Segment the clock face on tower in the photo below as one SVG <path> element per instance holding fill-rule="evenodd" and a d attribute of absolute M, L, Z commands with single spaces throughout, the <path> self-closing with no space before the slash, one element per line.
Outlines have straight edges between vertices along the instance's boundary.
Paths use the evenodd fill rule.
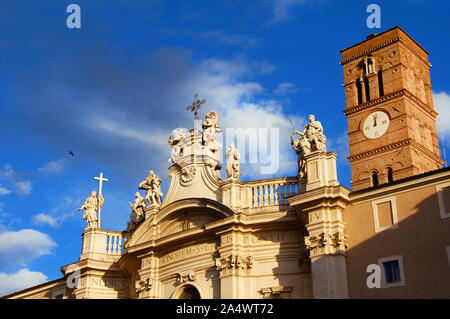
<path fill-rule="evenodd" d="M 388 115 L 384 112 L 380 111 L 375 111 L 368 116 L 365 120 L 363 124 L 363 132 L 366 137 L 370 139 L 375 139 L 380 137 L 385 134 L 389 127 L 389 119 Z"/>

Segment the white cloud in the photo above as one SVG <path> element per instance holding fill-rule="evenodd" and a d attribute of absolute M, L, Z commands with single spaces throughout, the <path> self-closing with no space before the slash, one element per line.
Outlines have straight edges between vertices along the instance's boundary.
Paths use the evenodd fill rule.
<path fill-rule="evenodd" d="M 0 260 L 2 260 L 2 264 L 0 264 L 0 268 L 11 268 L 23 265 L 36 259 L 44 255 L 52 254 L 52 249 L 56 247 L 57 245 L 48 235 L 32 229 L 23 229 L 19 231 L 12 231 L 0 233 Z"/>
<path fill-rule="evenodd" d="M 277 23 L 282 21 L 288 19 L 290 15 L 290 11 L 294 6 L 301 5 L 305 4 L 309 0 L 274 0 L 273 5 L 273 17 L 270 21 L 270 23 Z"/>
<path fill-rule="evenodd" d="M 52 161 L 47 163 L 43 166 L 39 168 L 38 167 L 38 171 L 43 173 L 47 175 L 51 175 L 59 173 L 63 170 L 65 165 L 66 161 L 65 159 L 59 159 L 61 160 Z"/>
<path fill-rule="evenodd" d="M 25 179 L 8 164 L 5 164 L 0 171 L 0 175 L 9 185 L 15 189 L 16 193 L 22 196 L 26 196 L 31 194 L 32 186 L 31 181 Z M 8 189 L 3 189 L 4 194 Z M 0 190 L 0 195 L 2 195 L 2 190 Z"/>
<path fill-rule="evenodd" d="M 58 225 L 58 221 L 53 217 L 50 215 L 42 213 L 35 215 L 32 218 L 33 222 L 36 224 L 46 224 L 52 227 L 56 227 Z"/>
<path fill-rule="evenodd" d="M 0 296 L 8 294 L 17 291 L 30 287 L 43 283 L 47 281 L 47 276 L 40 272 L 35 272 L 31 271 L 26 268 L 23 268 L 13 274 L 8 274 L 0 271 Z"/>
<path fill-rule="evenodd" d="M 249 70 L 249 67 L 245 58 L 243 57 L 239 57 L 230 61 L 219 59 L 206 59 L 201 63 L 200 68 L 206 71 L 210 74 L 214 74 L 224 76 L 237 76 L 241 75 Z"/>
<path fill-rule="evenodd" d="M 221 30 L 215 30 L 213 31 L 208 31 L 197 33 L 191 31 L 187 31 L 187 35 L 198 36 L 202 37 L 207 38 L 219 41 L 220 43 L 232 45 L 242 45 L 247 48 L 252 47 L 259 46 L 261 41 L 248 35 L 227 33 Z"/>
<path fill-rule="evenodd" d="M 433 97 L 435 110 L 438 112 L 437 123 L 437 127 L 438 135 L 444 135 L 450 137 L 450 95 L 445 92 L 433 92 Z"/>
<path fill-rule="evenodd" d="M 156 133 L 156 134 L 144 129 L 139 129 L 135 127 L 127 126 L 125 124 L 116 122 L 112 119 L 109 119 L 104 116 L 98 118 L 94 118 L 91 122 L 91 127 L 121 136 L 122 137 L 134 138 L 147 145 L 153 145 L 157 146 L 161 148 L 167 148 L 167 142 L 168 136 L 163 133 Z"/>
<path fill-rule="evenodd" d="M 282 82 L 284 83 L 280 83 L 278 87 L 275 89 L 274 90 L 274 94 L 279 95 L 285 95 L 294 93 L 298 92 L 298 88 L 293 84 L 288 82 Z"/>
<path fill-rule="evenodd" d="M 15 184 L 15 186 L 17 194 L 21 195 L 22 196 L 27 196 L 31 194 L 32 187 L 31 182 L 32 181 L 20 181 Z"/>
<path fill-rule="evenodd" d="M 7 164 L 5 164 L 0 172 L 0 176 L 6 177 L 10 177 L 13 176 L 14 172 L 11 165 Z"/>
<path fill-rule="evenodd" d="M 6 195 L 12 192 L 8 189 L 1 186 L 0 187 L 0 196 L 2 195 Z"/>
<path fill-rule="evenodd" d="M 349 148 L 348 135 L 346 132 L 335 138 L 328 138 L 326 143 L 327 151 L 333 151 L 337 153 L 337 160 L 343 163 L 347 164 L 348 162 L 347 158 L 349 155 Z"/>

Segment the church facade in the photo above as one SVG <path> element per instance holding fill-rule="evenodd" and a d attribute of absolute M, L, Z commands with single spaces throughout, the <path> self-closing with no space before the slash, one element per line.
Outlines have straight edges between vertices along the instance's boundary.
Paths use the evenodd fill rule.
<path fill-rule="evenodd" d="M 61 268 L 62 278 L 7 295 L 2 298 L 138 298 L 147 299 L 292 298 L 450 298 L 450 168 L 442 168 L 443 162 L 440 156 L 429 71 L 428 53 L 398 26 L 380 34 L 368 36 L 366 40 L 342 51 L 346 105 L 344 113 L 348 120 L 352 190 L 339 184 L 336 166 L 336 153 L 325 149 L 326 138 L 321 123 L 312 116 L 302 132 L 294 131 L 290 142 L 298 157 L 298 176 L 240 182 L 239 152 L 233 144 L 228 147 L 226 153 L 227 180 L 220 180 L 220 147 L 216 134 L 221 131 L 218 114 L 212 111 L 190 131 L 181 128 L 174 131 L 168 140 L 172 151 L 170 171 L 171 184 L 163 200 L 160 189 L 161 179 L 152 171 L 138 187 L 146 192 L 145 198 L 137 192 L 135 202 L 130 204 L 132 212 L 126 231 L 110 231 L 101 228 L 97 215 L 103 201 L 101 193 L 91 195 L 80 209 L 84 209 L 87 225 L 82 235 L 82 251 L 79 260 Z M 191 109 L 198 120 L 197 111 L 201 103 L 196 97 Z"/>

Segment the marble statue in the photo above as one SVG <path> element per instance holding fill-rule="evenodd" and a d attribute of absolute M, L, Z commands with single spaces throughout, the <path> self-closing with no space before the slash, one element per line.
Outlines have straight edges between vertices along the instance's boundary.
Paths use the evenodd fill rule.
<path fill-rule="evenodd" d="M 226 168 L 227 172 L 227 178 L 230 179 L 238 179 L 242 174 L 240 171 L 240 154 L 234 143 L 230 143 L 230 144 L 226 154 L 226 158 L 227 164 Z"/>
<path fill-rule="evenodd" d="M 86 199 L 84 203 L 81 207 L 77 209 L 77 211 L 82 210 L 84 210 L 83 219 L 87 221 L 87 227 L 85 228 L 97 228 L 98 224 L 97 211 L 100 209 L 104 202 L 104 198 L 100 192 L 98 197 L 97 198 L 97 194 L 94 190 L 90 196 Z"/>
<path fill-rule="evenodd" d="M 138 222 L 143 218 L 145 217 L 145 214 L 146 202 L 139 192 L 135 192 L 135 199 L 133 205 L 132 203 L 128 202 L 131 208 L 132 212 L 130 216 L 130 221 L 128 224 L 128 229 L 133 229 Z"/>
<path fill-rule="evenodd" d="M 174 164 L 179 156 L 183 156 L 183 147 L 180 145 L 186 135 L 181 125 L 180 128 L 175 129 L 171 134 L 168 141 L 169 146 L 172 148 L 172 154 L 168 162 L 173 162 Z"/>
<path fill-rule="evenodd" d="M 221 144 L 217 142 L 217 132 L 222 132 L 222 128 L 217 125 L 218 121 L 218 114 L 214 111 L 212 111 L 206 114 L 205 121 L 202 122 L 203 134 L 202 138 L 204 146 L 213 153 L 215 153 L 220 150 Z"/>
<path fill-rule="evenodd" d="M 145 198 L 147 202 L 150 207 L 159 207 L 161 204 L 161 197 L 163 194 L 160 189 L 161 182 L 162 182 L 160 178 L 155 174 L 153 170 L 149 170 L 149 175 L 144 181 L 139 184 L 139 189 L 143 189 L 146 190 L 146 198 Z"/>
<path fill-rule="evenodd" d="M 304 178 L 305 170 L 305 164 L 304 157 L 308 154 L 315 151 L 326 152 L 326 144 L 325 146 L 326 138 L 323 132 L 323 128 L 320 122 L 315 120 L 315 116 L 311 114 L 309 117 L 309 123 L 305 124 L 305 129 L 301 132 L 294 130 L 294 132 L 291 136 L 291 145 L 296 152 L 298 157 L 299 176 Z M 300 135 L 299 139 L 294 140 L 294 135 Z"/>

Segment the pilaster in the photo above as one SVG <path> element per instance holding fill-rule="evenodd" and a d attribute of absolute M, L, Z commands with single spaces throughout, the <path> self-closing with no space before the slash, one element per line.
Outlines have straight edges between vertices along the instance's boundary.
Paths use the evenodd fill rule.
<path fill-rule="evenodd" d="M 219 273 L 220 283 L 221 289 L 220 298 L 225 299 L 249 298 L 248 292 L 249 290 L 249 276 L 254 262 L 253 257 L 243 248 L 244 236 L 241 232 L 235 231 L 231 231 L 221 235 L 221 245 L 219 249 L 220 257 L 216 258 L 215 263 L 217 269 Z"/>
<path fill-rule="evenodd" d="M 153 252 L 151 252 L 141 259 L 141 268 L 138 272 L 138 275 L 134 284 L 136 298 L 143 299 L 154 299 L 159 298 L 158 293 L 158 287 L 159 289 L 158 280 L 158 259 Z"/>
<path fill-rule="evenodd" d="M 339 184 L 336 177 L 336 154 L 333 152 L 325 153 L 314 152 L 306 156 L 306 167 L 307 175 L 306 192 L 292 197 L 288 199 L 290 205 L 294 207 L 301 218 L 307 220 L 306 228 L 309 235 L 305 237 L 305 244 L 311 260 L 311 270 L 313 285 L 313 298 L 348 298 L 345 245 L 345 224 L 342 218 L 343 211 L 348 201 L 349 190 Z"/>

